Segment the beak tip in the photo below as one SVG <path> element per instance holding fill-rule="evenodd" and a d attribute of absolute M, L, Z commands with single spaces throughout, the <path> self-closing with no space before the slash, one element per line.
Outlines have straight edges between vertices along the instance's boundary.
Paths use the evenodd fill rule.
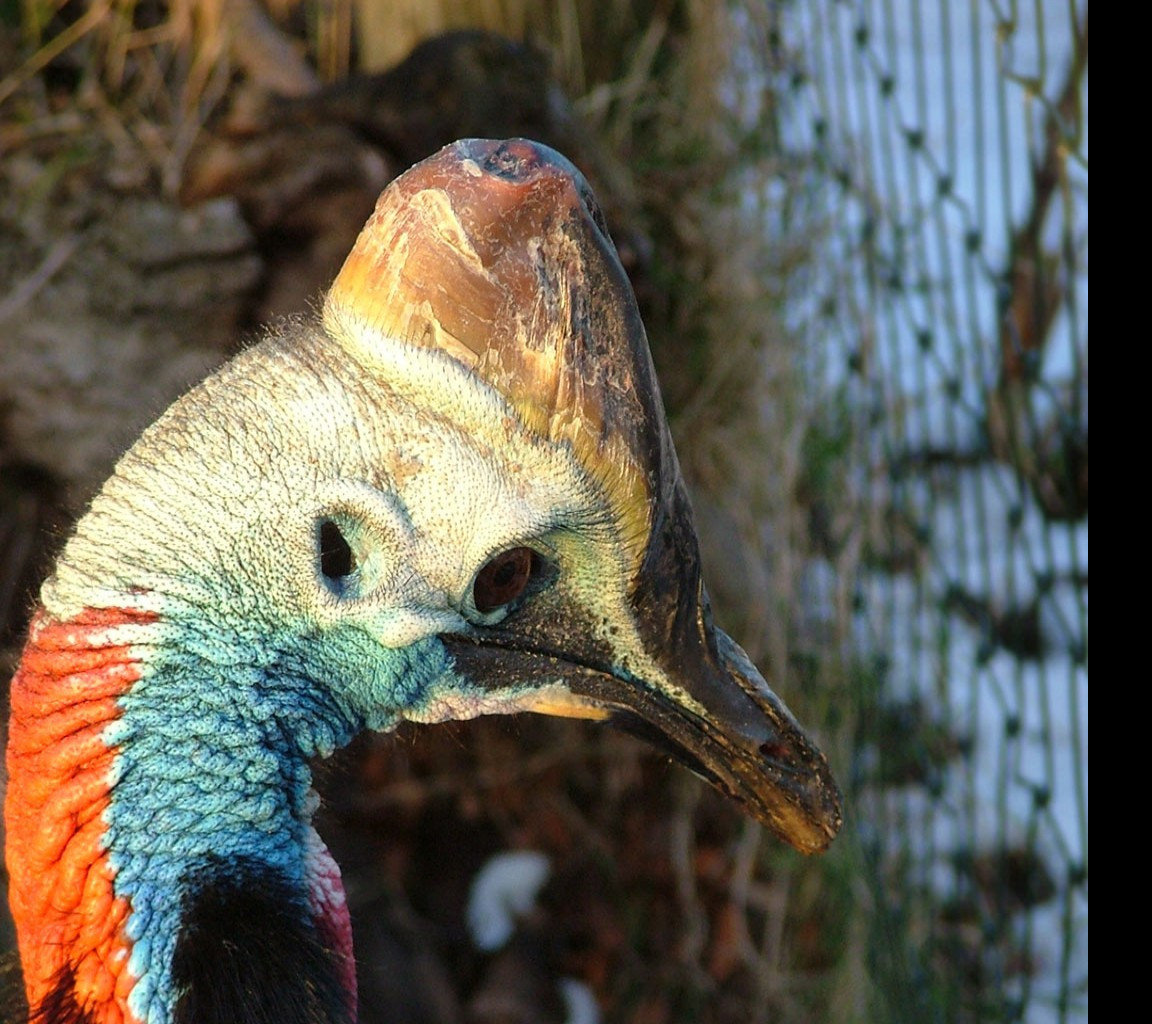
<path fill-rule="evenodd" d="M 766 822 L 776 835 L 803 854 L 811 855 L 825 852 L 840 832 L 843 824 L 843 806 L 841 794 L 829 776 L 825 779 L 816 781 L 815 791 L 810 790 L 800 806 L 790 806 L 784 815 L 785 821 Z"/>

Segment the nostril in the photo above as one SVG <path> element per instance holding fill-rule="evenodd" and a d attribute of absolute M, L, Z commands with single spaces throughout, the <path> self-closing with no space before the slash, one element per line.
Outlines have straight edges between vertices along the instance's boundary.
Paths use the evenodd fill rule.
<path fill-rule="evenodd" d="M 761 744 L 758 751 L 767 759 L 778 762 L 788 759 L 793 755 L 788 745 L 780 741 L 769 741 Z"/>

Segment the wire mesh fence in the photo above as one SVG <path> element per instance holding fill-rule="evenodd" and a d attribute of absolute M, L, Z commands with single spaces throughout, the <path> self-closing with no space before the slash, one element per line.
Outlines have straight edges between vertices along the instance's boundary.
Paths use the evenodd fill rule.
<path fill-rule="evenodd" d="M 781 143 L 804 179 L 776 227 L 816 239 L 813 256 L 791 288 L 786 315 L 804 342 L 809 409 L 805 475 L 818 590 L 839 625 L 836 664 L 854 688 L 860 713 L 849 786 L 871 887 L 870 973 L 889 1020 L 1062 1022 L 1087 1021 L 1087 609 L 1088 597 L 1087 124 L 1088 5 L 926 0 L 812 1 L 775 7 L 770 43 L 778 50 Z"/>

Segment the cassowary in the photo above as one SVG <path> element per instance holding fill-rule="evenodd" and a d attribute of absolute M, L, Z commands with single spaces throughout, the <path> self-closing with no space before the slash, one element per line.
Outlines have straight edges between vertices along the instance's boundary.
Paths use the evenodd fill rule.
<path fill-rule="evenodd" d="M 11 690 L 6 817 L 10 897 L 31 1020 L 46 1022 L 228 1024 L 354 1021 L 357 1011 L 350 926 L 338 869 L 310 822 L 316 806 L 308 765 L 367 729 L 525 711 L 608 720 L 661 745 L 801 851 L 823 850 L 840 826 L 839 797 L 826 762 L 737 645 L 712 624 L 692 520 L 634 299 L 586 181 L 563 157 L 535 143 L 469 140 L 452 145 L 397 179 L 383 194 L 315 320 L 291 323 L 244 352 L 172 406 L 123 457 L 67 544 L 43 593 Z"/>

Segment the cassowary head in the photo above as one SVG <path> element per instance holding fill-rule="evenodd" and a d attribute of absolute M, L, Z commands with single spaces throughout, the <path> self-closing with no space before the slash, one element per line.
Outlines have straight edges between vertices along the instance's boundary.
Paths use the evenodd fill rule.
<path fill-rule="evenodd" d="M 587 183 L 563 157 L 534 143 L 469 140 L 448 147 L 389 186 L 326 299 L 321 319 L 291 324 L 246 351 L 174 405 L 124 457 L 76 530 L 49 581 L 12 689 L 6 848 L 26 991 L 42 1021 L 142 1022 L 351 1021 L 356 1014 L 350 931 L 338 870 L 309 822 L 315 805 L 308 764 L 365 730 L 523 710 L 612 721 L 661 745 L 801 851 L 823 850 L 840 826 L 839 798 L 826 763 L 738 646 L 712 624 L 694 530 L 636 305 Z"/>

